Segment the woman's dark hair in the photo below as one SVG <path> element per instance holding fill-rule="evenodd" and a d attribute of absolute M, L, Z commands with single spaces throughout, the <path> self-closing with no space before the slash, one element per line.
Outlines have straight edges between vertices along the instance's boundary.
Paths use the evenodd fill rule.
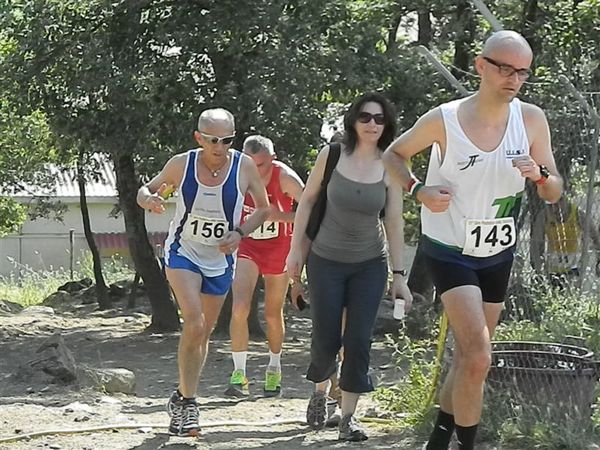
<path fill-rule="evenodd" d="M 367 92 L 353 101 L 350 107 L 344 116 L 344 127 L 345 133 L 344 135 L 345 151 L 351 154 L 354 150 L 358 140 L 358 136 L 355 129 L 355 125 L 364 103 L 373 102 L 380 104 L 383 110 L 385 120 L 384 129 L 382 134 L 378 141 L 378 148 L 383 151 L 391 144 L 396 134 L 396 112 L 394 106 L 382 95 L 376 92 Z"/>

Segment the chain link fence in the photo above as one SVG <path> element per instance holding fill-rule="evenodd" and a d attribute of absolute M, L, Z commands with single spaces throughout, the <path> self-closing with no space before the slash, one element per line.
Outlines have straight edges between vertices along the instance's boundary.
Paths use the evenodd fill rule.
<path fill-rule="evenodd" d="M 542 201 L 537 194 L 535 186 L 529 185 L 526 191 L 519 220 L 519 240 L 505 309 L 496 333 L 491 367 L 486 390 L 487 397 L 483 423 L 487 437 L 492 440 L 518 441 L 520 445 L 538 445 L 544 441 L 553 448 L 586 448 L 587 443 L 596 441 L 594 419 L 597 397 L 598 368 L 595 361 L 598 350 L 598 324 L 600 320 L 600 286 L 597 281 L 600 250 L 600 236 L 598 227 L 600 212 L 596 159 L 598 148 L 598 125 L 578 101 L 571 98 L 561 98 L 561 108 L 545 109 L 552 135 L 554 153 L 558 168 L 564 180 L 564 195 L 554 205 Z M 558 86 L 554 86 L 554 92 L 559 92 Z"/>

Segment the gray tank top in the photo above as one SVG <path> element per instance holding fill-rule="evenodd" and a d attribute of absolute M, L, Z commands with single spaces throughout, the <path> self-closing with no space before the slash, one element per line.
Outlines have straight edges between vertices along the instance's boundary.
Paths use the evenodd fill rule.
<path fill-rule="evenodd" d="M 383 230 L 379 215 L 385 205 L 386 197 L 386 186 L 383 180 L 375 183 L 361 183 L 347 179 L 335 169 L 327 188 L 327 202 L 326 211 L 318 233 L 312 245 L 312 251 L 320 257 L 339 262 L 354 263 L 365 261 L 386 255 Z"/>

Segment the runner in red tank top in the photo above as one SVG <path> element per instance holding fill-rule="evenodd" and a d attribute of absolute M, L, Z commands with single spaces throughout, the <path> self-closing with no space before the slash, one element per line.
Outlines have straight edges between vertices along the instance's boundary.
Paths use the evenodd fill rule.
<path fill-rule="evenodd" d="M 273 220 L 273 214 L 267 221 L 242 241 L 239 248 L 238 257 L 253 260 L 257 265 L 261 275 L 279 275 L 285 272 L 285 262 L 290 245 L 293 226 L 292 222 Z M 272 161 L 271 176 L 266 188 L 270 204 L 277 214 L 283 218 L 288 217 L 293 217 L 293 205 L 294 199 L 282 190 L 281 183 L 282 173 L 286 176 L 285 170 L 292 170 L 280 161 Z M 254 212 L 254 203 L 251 195 L 245 195 L 242 218 L 242 224 L 246 216 Z"/>
<path fill-rule="evenodd" d="M 265 287 L 265 303 L 264 310 L 270 356 L 265 376 L 264 393 L 268 396 L 278 395 L 281 390 L 281 366 L 280 359 L 285 330 L 283 316 L 283 307 L 289 283 L 285 262 L 290 246 L 294 218 L 293 203 L 299 201 L 304 185 L 299 176 L 284 163 L 277 161 L 271 140 L 262 136 L 250 136 L 244 142 L 243 151 L 255 161 L 265 186 L 271 207 L 271 214 L 262 226 L 240 242 L 235 276 L 232 288 L 233 300 L 230 330 L 234 370 L 231 376 L 226 395 L 241 397 L 249 395 L 246 373 L 246 362 L 248 346 L 248 317 L 250 310 L 253 292 L 259 275 L 263 275 Z M 254 210 L 254 203 L 251 196 L 245 196 L 242 220 Z"/>

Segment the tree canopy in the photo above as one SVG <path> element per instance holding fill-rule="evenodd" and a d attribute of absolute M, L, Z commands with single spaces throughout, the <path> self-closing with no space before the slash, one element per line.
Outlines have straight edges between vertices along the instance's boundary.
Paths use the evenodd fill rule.
<path fill-rule="evenodd" d="M 137 266 L 148 263 L 151 254 L 134 196 L 141 179 L 155 173 L 169 157 L 194 145 L 192 134 L 198 113 L 205 108 L 218 105 L 230 109 L 237 119 L 237 147 L 248 133 L 262 133 L 273 138 L 280 158 L 292 164 L 301 173 L 306 173 L 323 141 L 319 133 L 324 120 L 330 119 L 328 105 L 349 103 L 357 94 L 369 90 L 381 90 L 396 106 L 401 131 L 410 127 L 421 113 L 459 94 L 420 55 L 415 45 L 428 46 L 471 90 L 477 86 L 471 62 L 491 28 L 469 1 L 347 0 L 250 0 L 228 1 L 119 0 L 111 2 L 96 0 L 5 0 L 0 2 L 0 119 L 0 169 L 4 176 L 0 184 L 3 190 L 27 181 L 36 182 L 42 164 L 66 153 L 72 156 L 82 152 L 107 152 L 113 159 L 124 217 Z M 523 95 L 557 111 L 573 110 L 574 102 L 565 100 L 564 89 L 556 81 L 558 74 L 566 74 L 581 90 L 599 91 L 600 0 L 511 0 L 487 2 L 490 8 L 503 24 L 524 34 L 535 50 L 535 77 Z M 5 197 L 0 205 L 1 229 L 10 230 L 23 219 L 22 212 L 8 218 Z M 563 156 L 565 167 L 585 152 L 585 145 Z M 425 165 L 423 157 L 414 161 L 417 172 Z M 415 215 L 411 204 L 406 215 Z"/>

